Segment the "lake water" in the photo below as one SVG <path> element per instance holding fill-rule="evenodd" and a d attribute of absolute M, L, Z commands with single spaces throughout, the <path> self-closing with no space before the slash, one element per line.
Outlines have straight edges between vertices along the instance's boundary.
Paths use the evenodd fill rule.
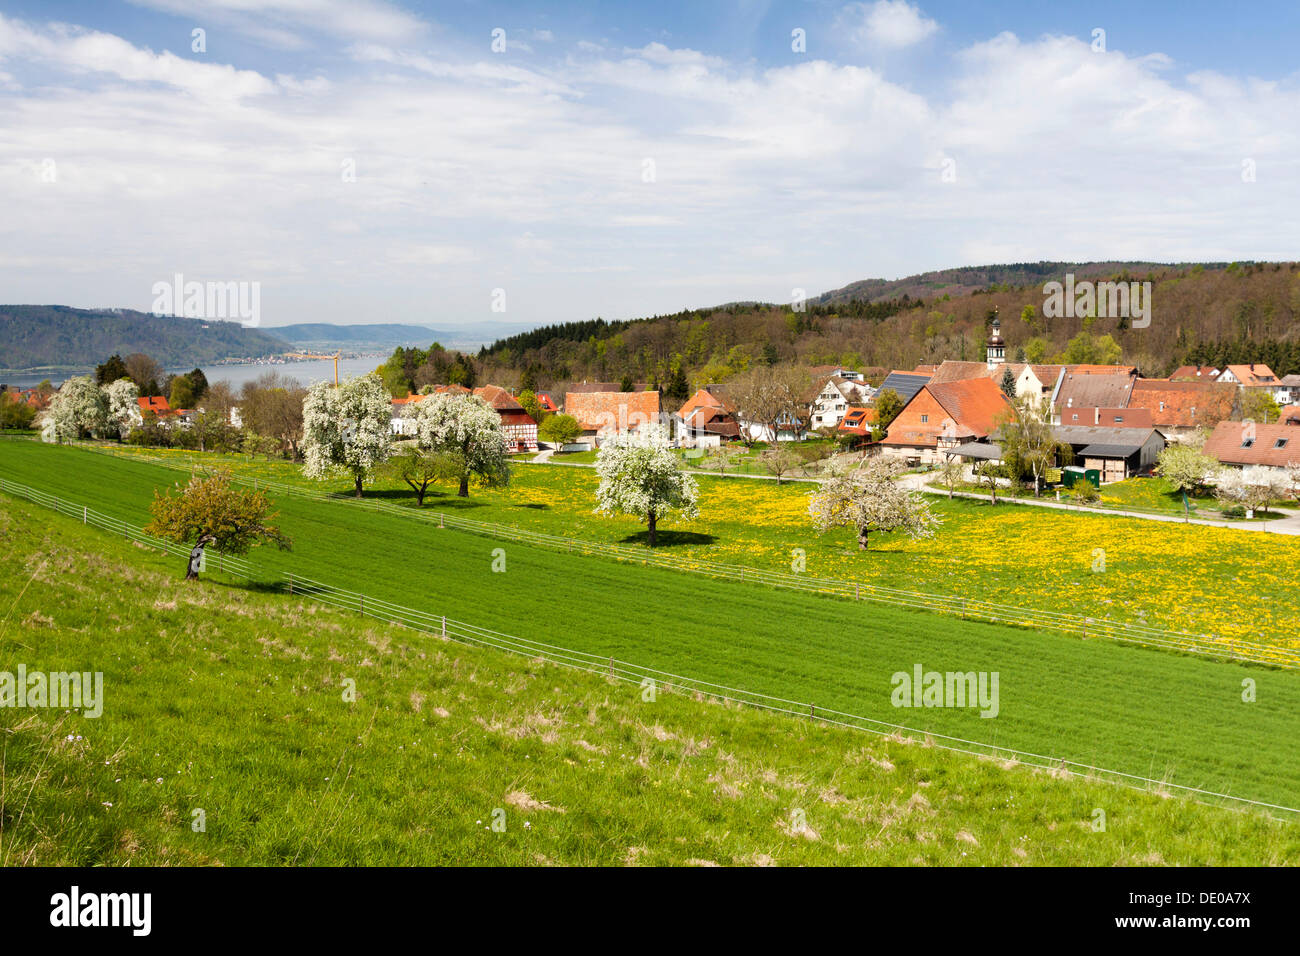
<path fill-rule="evenodd" d="M 334 364 L 332 360 L 312 360 L 279 364 L 232 364 L 201 367 L 209 382 L 228 381 L 237 392 L 245 382 L 254 380 L 269 372 L 275 372 L 295 379 L 306 386 L 322 381 L 334 381 Z M 341 359 L 339 363 L 339 377 L 343 378 L 371 372 L 385 361 L 386 356 Z M 0 375 L 0 382 L 13 387 L 33 387 L 47 378 L 57 387 L 69 373 L 55 374 L 26 374 Z M 188 372 L 191 368 L 166 369 L 172 373 Z M 89 370 L 78 374 L 93 374 L 93 370 Z"/>

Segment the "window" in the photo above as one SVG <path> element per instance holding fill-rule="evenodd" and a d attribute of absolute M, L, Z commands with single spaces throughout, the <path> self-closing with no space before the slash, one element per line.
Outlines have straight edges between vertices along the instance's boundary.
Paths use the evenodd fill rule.
<path fill-rule="evenodd" d="M 1114 422 L 1117 424 L 1122 424 L 1124 420 L 1122 416 L 1114 416 Z"/>
<path fill-rule="evenodd" d="M 1274 448 L 1279 449 L 1285 448 L 1288 443 L 1288 438 L 1278 438 L 1275 443 Z"/>
<path fill-rule="evenodd" d="M 928 414 L 922 414 L 921 417 L 921 422 L 924 423 L 928 423 Z"/>
<path fill-rule="evenodd" d="M 1246 438 L 1241 444 L 1242 449 L 1248 449 L 1254 446 L 1255 440 L 1254 438 Z"/>

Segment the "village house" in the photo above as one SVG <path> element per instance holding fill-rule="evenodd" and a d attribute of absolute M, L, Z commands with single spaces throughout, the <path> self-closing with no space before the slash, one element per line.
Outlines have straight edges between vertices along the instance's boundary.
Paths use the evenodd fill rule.
<path fill-rule="evenodd" d="M 1148 473 L 1157 463 L 1159 454 L 1166 446 L 1165 438 L 1157 429 L 1150 427 L 1132 427 L 1059 425 L 1053 431 L 1057 439 L 1070 445 L 1074 454 L 1074 464 L 1088 470 L 1098 470 L 1101 483 L 1121 481 L 1140 473 Z"/>
<path fill-rule="evenodd" d="M 725 387 L 720 385 L 708 385 L 699 389 L 681 407 L 676 414 L 677 433 L 684 447 L 719 447 L 723 441 L 740 438 L 740 427 L 735 415 L 735 406 L 725 397 Z"/>
<path fill-rule="evenodd" d="M 1172 442 L 1182 442 L 1196 439 L 1203 429 L 1211 427 L 1234 414 L 1238 400 L 1238 390 L 1231 385 L 1208 380 L 1160 380 L 1136 379 L 1133 384 L 1127 406 L 1128 410 L 1145 409 L 1151 414 L 1151 424 L 1158 429 Z M 1063 417 L 1062 424 L 1072 424 Z"/>
<path fill-rule="evenodd" d="M 400 438 L 410 438 L 416 435 L 415 421 L 413 417 L 414 406 L 429 396 L 419 394 L 412 394 L 405 397 L 393 399 L 391 403 L 391 433 Z"/>
<path fill-rule="evenodd" d="M 965 443 L 987 441 L 1001 417 L 1015 414 L 1010 401 L 990 378 L 977 378 L 942 384 L 923 386 L 888 426 L 886 436 L 877 446 L 882 453 L 902 457 L 910 463 L 938 463 L 947 451 Z"/>
<path fill-rule="evenodd" d="M 636 431 L 644 426 L 658 421 L 660 413 L 660 393 L 656 391 L 624 392 L 613 391 L 569 391 L 565 397 L 565 413 L 575 418 L 582 430 L 584 440 L 596 448 L 603 439 L 612 435 Z"/>
<path fill-rule="evenodd" d="M 1285 376 L 1280 379 L 1272 392 L 1273 400 L 1280 406 L 1300 404 L 1300 374 L 1293 373 Z"/>
<path fill-rule="evenodd" d="M 1223 464 L 1235 467 L 1259 466 L 1283 473 L 1290 464 L 1300 464 L 1300 425 L 1280 423 L 1265 424 L 1236 421 L 1224 421 L 1219 423 L 1204 445 L 1203 452 Z"/>
<path fill-rule="evenodd" d="M 1077 409 L 1118 408 L 1127 408 L 1136 377 L 1135 370 L 1116 373 L 1112 367 L 1103 367 L 1113 370 L 1106 372 L 1095 372 L 1091 366 L 1075 366 L 1067 369 L 1060 381 L 1053 398 L 1053 424 L 1069 424 Z"/>
<path fill-rule="evenodd" d="M 874 397 L 876 391 L 861 381 L 848 379 L 838 376 L 832 376 L 810 401 L 810 423 L 812 429 L 836 428 L 844 417 L 849 406 L 865 404 Z"/>
<path fill-rule="evenodd" d="M 1242 388 L 1266 388 L 1272 390 L 1278 385 L 1279 379 L 1267 365 L 1254 363 L 1244 365 L 1228 365 L 1221 373 L 1215 381 L 1237 385 Z"/>
<path fill-rule="evenodd" d="M 858 448 L 868 443 L 873 435 L 873 424 L 875 420 L 875 409 L 867 406 L 849 406 L 837 430 L 841 436 L 852 436 L 850 448 Z"/>
<path fill-rule="evenodd" d="M 538 424 L 506 389 L 492 384 L 473 389 L 473 394 L 482 399 L 497 412 L 501 420 L 502 429 L 508 444 L 508 450 L 512 453 L 536 452 L 538 448 Z"/>

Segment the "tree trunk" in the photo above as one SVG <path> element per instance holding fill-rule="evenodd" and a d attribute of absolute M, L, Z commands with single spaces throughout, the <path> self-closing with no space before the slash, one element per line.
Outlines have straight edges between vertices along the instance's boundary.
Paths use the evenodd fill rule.
<path fill-rule="evenodd" d="M 458 496 L 464 498 L 468 498 L 469 482 L 468 475 L 463 475 L 460 479 L 458 491 Z"/>
<path fill-rule="evenodd" d="M 215 539 L 210 535 L 204 534 L 196 543 L 187 561 L 185 580 L 190 581 L 198 579 L 199 569 L 200 564 L 204 562 L 206 546 L 212 543 Z"/>
<path fill-rule="evenodd" d="M 363 495 L 363 489 L 362 478 L 359 474 L 355 476 L 355 497 L 360 499 Z"/>
<path fill-rule="evenodd" d="M 865 528 L 860 528 L 858 531 L 858 544 L 860 552 L 868 550 L 868 541 L 869 529 Z"/>
<path fill-rule="evenodd" d="M 648 543 L 650 547 L 656 547 L 657 523 L 657 517 L 655 511 L 651 510 L 648 514 Z"/>

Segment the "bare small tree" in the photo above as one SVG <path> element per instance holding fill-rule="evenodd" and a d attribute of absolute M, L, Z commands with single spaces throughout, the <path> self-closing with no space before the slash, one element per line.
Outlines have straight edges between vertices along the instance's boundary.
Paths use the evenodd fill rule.
<path fill-rule="evenodd" d="M 778 443 L 761 453 L 760 461 L 777 480 L 779 486 L 782 482 L 783 476 L 792 472 L 803 462 L 802 458 L 792 450 Z"/>
<path fill-rule="evenodd" d="M 954 490 L 962 481 L 964 466 L 963 460 L 953 455 L 946 455 L 939 469 L 940 482 L 945 486 L 948 492 L 948 498 L 952 500 Z"/>

